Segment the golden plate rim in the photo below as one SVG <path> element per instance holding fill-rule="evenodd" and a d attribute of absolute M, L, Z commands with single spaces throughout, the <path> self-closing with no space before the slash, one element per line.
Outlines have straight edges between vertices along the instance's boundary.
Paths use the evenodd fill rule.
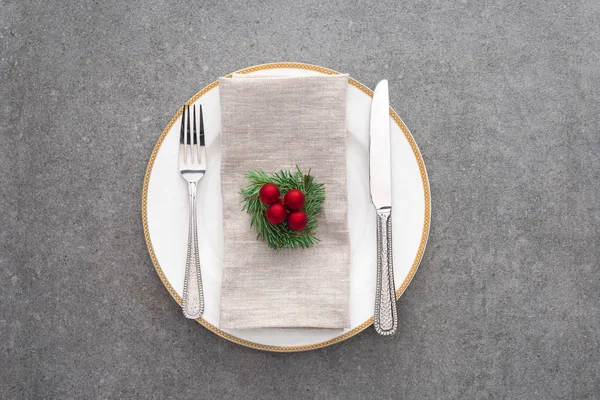
<path fill-rule="evenodd" d="M 429 182 L 423 159 L 414 139 L 404 122 L 390 106 L 390 115 L 404 134 L 412 149 L 418 164 L 424 189 L 425 216 L 420 244 L 415 258 L 407 276 L 396 292 L 397 299 L 402 295 L 410 283 L 418 268 L 427 242 L 429 232 L 431 215 L 431 202 Z M 329 346 L 351 338 L 364 330 L 373 323 L 373 316 L 366 321 L 346 333 L 325 341 L 308 345 L 294 346 L 281 346 L 265 345 L 245 340 L 232 335 L 220 329 L 201 318 L 195 320 L 212 332 L 223 338 L 240 345 L 264 351 L 281 352 L 296 352 L 313 350 Z M 155 159 L 164 139 L 169 131 L 181 114 L 181 108 L 169 122 L 159 138 L 151 154 L 145 173 L 142 197 L 142 218 L 144 234 L 150 257 L 159 277 L 169 293 L 181 307 L 181 299 L 166 278 L 159 264 L 153 249 L 149 233 L 147 214 L 147 198 L 149 181 Z M 337 71 L 316 65 L 292 62 L 282 62 L 257 65 L 242 69 L 226 76 L 230 77 L 234 74 L 245 74 L 261 70 L 276 69 L 299 69 L 310 70 L 330 75 L 341 74 Z M 218 86 L 218 79 L 195 94 L 187 103 L 192 103 L 211 90 Z M 373 97 L 373 91 L 349 76 L 349 83 L 371 97 Z"/>

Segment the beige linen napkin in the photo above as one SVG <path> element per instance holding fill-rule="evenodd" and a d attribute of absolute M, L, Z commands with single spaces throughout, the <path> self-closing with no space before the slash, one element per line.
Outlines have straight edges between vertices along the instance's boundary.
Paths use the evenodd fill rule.
<path fill-rule="evenodd" d="M 237 75 L 232 78 L 220 78 L 219 85 L 222 119 L 222 156 L 221 175 L 223 200 L 224 252 L 221 300 L 220 326 L 227 329 L 273 327 L 343 328 L 349 326 L 349 242 L 347 218 L 346 161 L 346 105 L 347 75 L 299 77 L 251 77 Z M 316 235 L 322 241 L 310 249 L 288 249 L 276 251 L 268 247 L 266 243 L 256 239 L 256 232 L 250 225 L 250 216 L 243 211 L 239 191 L 248 183 L 244 176 L 248 170 L 262 169 L 266 172 L 276 172 L 282 169 L 295 170 L 297 164 L 304 173 L 311 169 L 316 181 L 325 184 L 326 199 Z"/>

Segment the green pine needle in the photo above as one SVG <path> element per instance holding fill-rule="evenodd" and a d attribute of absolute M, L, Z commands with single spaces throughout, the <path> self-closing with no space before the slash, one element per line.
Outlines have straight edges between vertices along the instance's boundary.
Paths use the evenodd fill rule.
<path fill-rule="evenodd" d="M 315 235 L 318 224 L 318 218 L 321 213 L 325 199 L 324 185 L 314 181 L 314 177 L 310 175 L 310 171 L 304 175 L 297 166 L 297 172 L 284 171 L 268 174 L 261 170 L 254 170 L 247 172 L 245 176 L 250 182 L 248 186 L 240 191 L 244 205 L 241 211 L 246 211 L 251 217 L 251 226 L 255 227 L 257 234 L 257 239 L 264 239 L 270 247 L 277 250 L 285 248 L 310 248 L 320 241 Z M 307 225 L 303 230 L 298 232 L 291 229 L 287 224 L 287 220 L 278 225 L 270 223 L 266 217 L 266 210 L 268 206 L 259 199 L 259 192 L 263 185 L 270 183 L 275 184 L 279 189 L 282 196 L 290 190 L 295 189 L 302 191 L 305 196 L 305 203 L 301 210 L 307 215 Z"/>

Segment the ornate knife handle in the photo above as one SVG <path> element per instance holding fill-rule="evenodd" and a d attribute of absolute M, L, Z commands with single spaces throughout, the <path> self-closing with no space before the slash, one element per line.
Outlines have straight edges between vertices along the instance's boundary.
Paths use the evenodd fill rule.
<path fill-rule="evenodd" d="M 196 188 L 197 184 L 193 182 L 189 182 L 189 219 L 188 242 L 183 295 L 183 302 L 182 307 L 185 318 L 195 319 L 199 318 L 203 313 L 204 309 L 204 302 L 198 244 L 197 228 L 196 201 Z"/>
<path fill-rule="evenodd" d="M 398 325 L 393 266 L 392 241 L 392 227 L 391 208 L 387 208 L 377 210 L 377 242 L 378 262 L 377 275 L 376 300 L 374 318 L 374 325 L 377 332 L 381 335 L 391 335 L 395 333 Z"/>

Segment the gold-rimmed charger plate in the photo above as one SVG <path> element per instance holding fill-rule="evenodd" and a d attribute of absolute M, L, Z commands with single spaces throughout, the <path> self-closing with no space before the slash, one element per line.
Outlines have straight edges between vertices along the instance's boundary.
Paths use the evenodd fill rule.
<path fill-rule="evenodd" d="M 198 92 L 187 104 L 202 103 L 206 117 L 206 131 L 209 160 L 209 172 L 202 182 L 199 192 L 199 219 L 200 245 L 206 301 L 205 315 L 197 321 L 212 332 L 235 343 L 261 350 L 287 352 L 312 350 L 343 341 L 357 334 L 372 324 L 376 256 L 363 251 L 351 251 L 367 258 L 353 260 L 351 271 L 351 292 L 350 311 L 352 327 L 343 331 L 322 330 L 268 329 L 228 331 L 218 328 L 218 310 L 220 287 L 220 263 L 222 254 L 221 210 L 219 192 L 220 177 L 218 171 L 220 163 L 220 110 L 218 98 L 218 82 L 215 81 Z M 145 237 L 151 259 L 161 280 L 173 298 L 180 304 L 183 285 L 183 271 L 187 230 L 187 193 L 184 182 L 179 176 L 176 165 L 178 146 L 178 120 L 181 114 L 181 109 L 171 120 L 160 136 L 150 157 L 145 176 L 142 197 L 142 216 Z M 430 220 L 430 194 L 427 174 L 421 155 L 412 135 L 394 110 L 390 107 L 392 137 L 394 204 L 394 254 L 396 297 L 400 297 L 411 281 L 420 263 L 428 237 Z M 349 160 L 355 158 L 351 165 L 364 165 L 365 145 L 368 150 L 368 123 L 370 102 L 373 91 L 349 77 L 348 110 Z M 349 201 L 349 227 L 353 249 L 359 245 L 357 240 L 352 240 L 353 231 L 366 228 L 369 234 L 360 236 L 362 240 L 374 235 L 374 218 L 371 223 L 363 209 L 369 206 L 368 194 L 362 193 L 349 184 L 349 197 L 352 190 L 353 206 Z M 294 63 L 277 63 L 253 66 L 236 72 L 243 74 L 265 74 L 272 73 L 294 75 L 339 74 L 334 70 L 308 64 Z M 365 171 L 349 168 L 349 182 L 369 178 Z M 212 234 L 203 235 L 203 230 Z"/>

